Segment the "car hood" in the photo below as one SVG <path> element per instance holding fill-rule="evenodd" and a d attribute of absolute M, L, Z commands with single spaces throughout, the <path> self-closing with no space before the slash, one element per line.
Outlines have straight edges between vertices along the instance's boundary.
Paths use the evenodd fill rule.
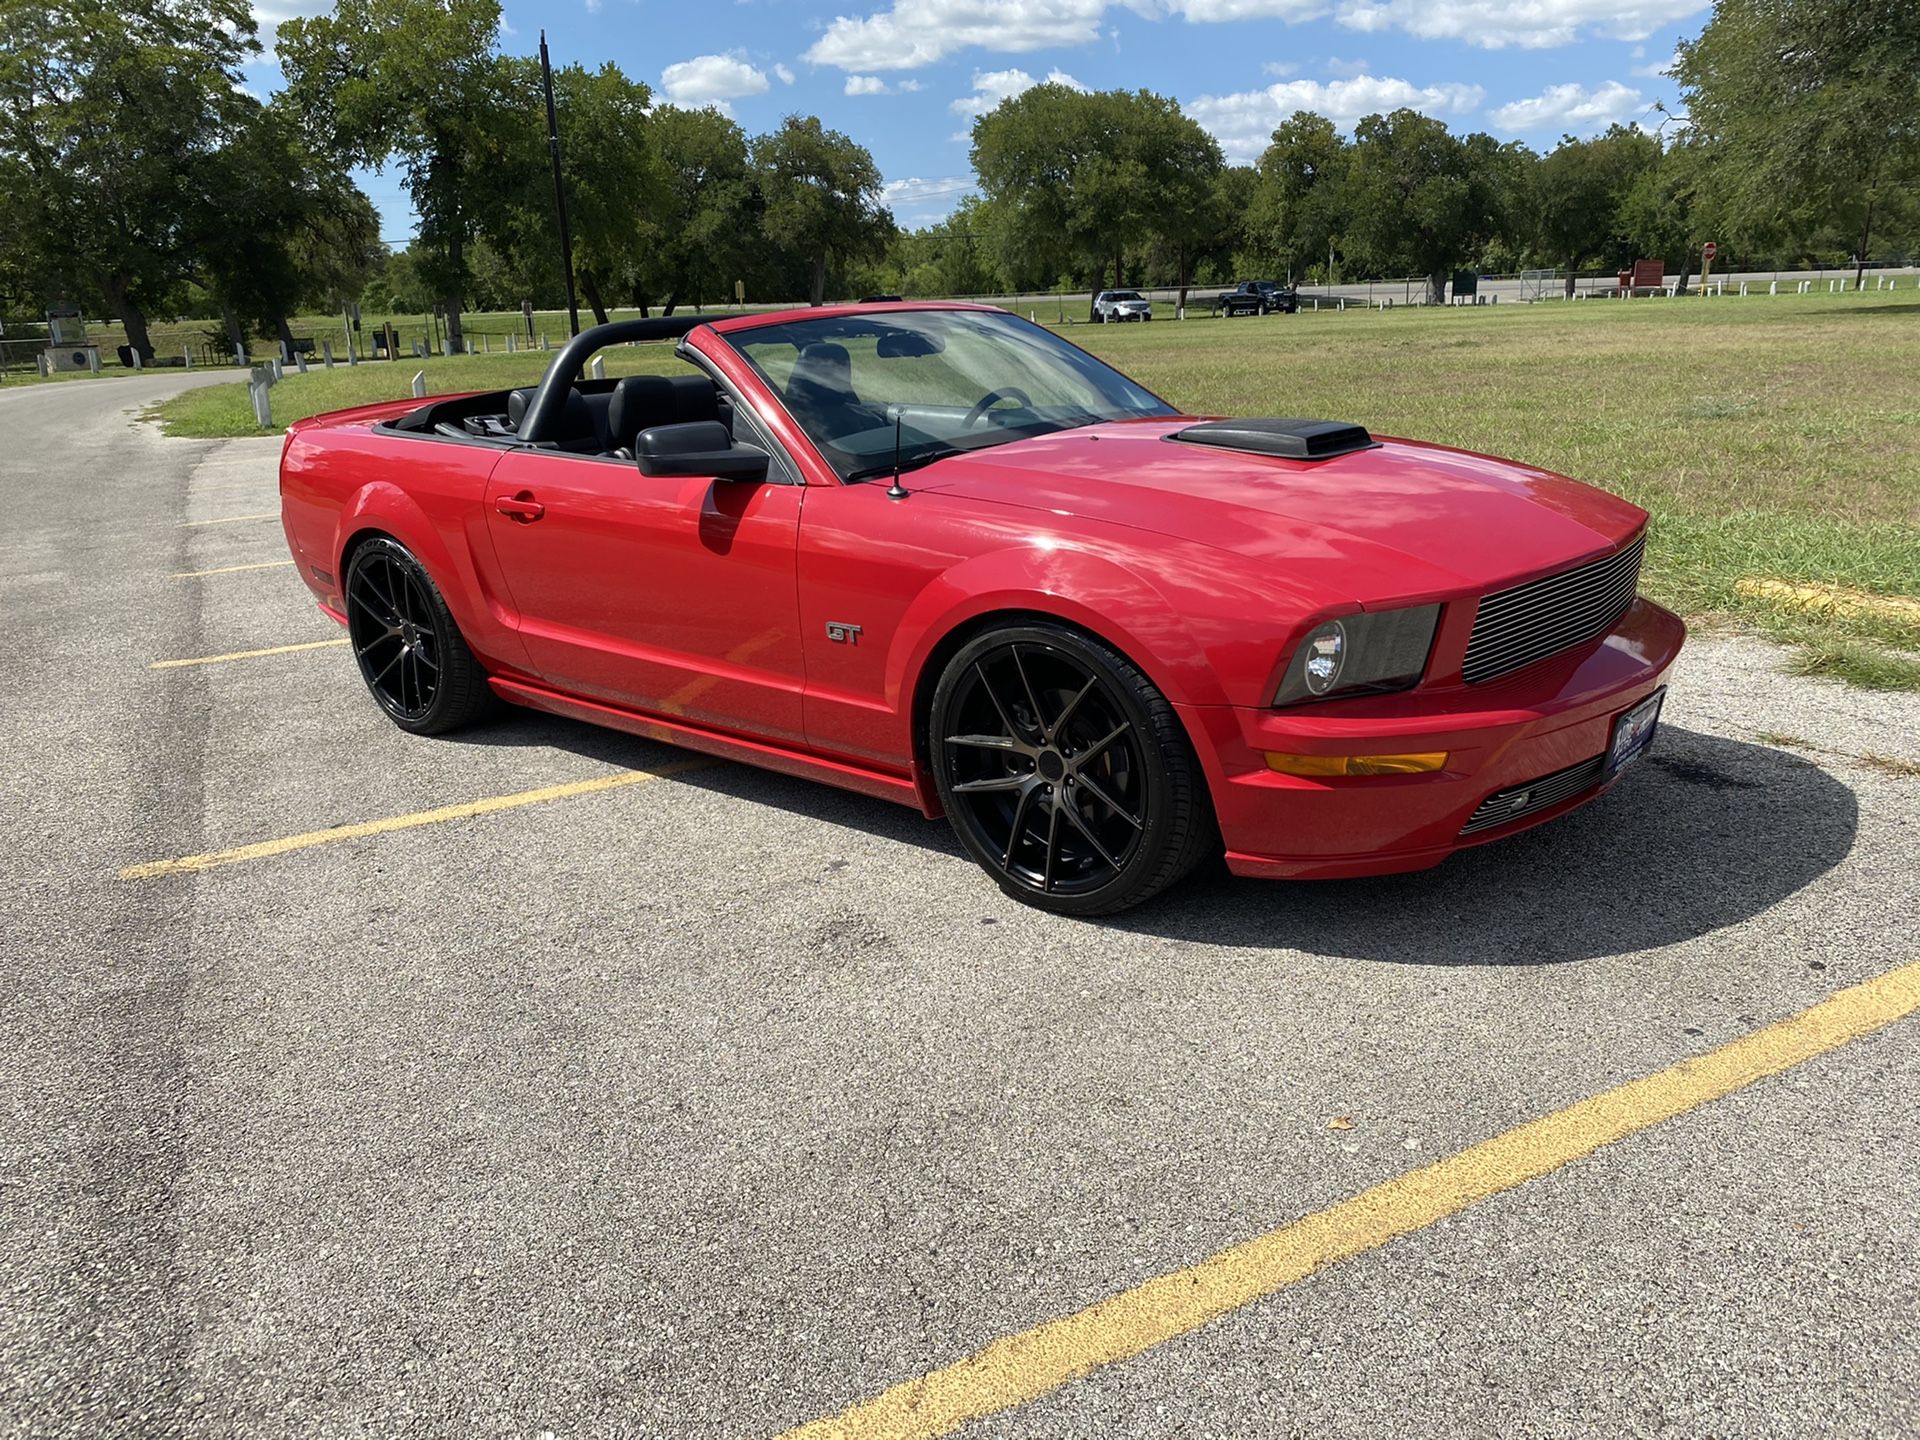
<path fill-rule="evenodd" d="M 1640 508 L 1580 482 L 1510 461 L 1413 441 L 1386 439 L 1374 447 L 1312 462 L 1252 454 L 1168 439 L 1193 421 L 1186 419 L 1103 423 L 948 458 L 919 472 L 916 489 L 1073 519 L 1105 522 L 1210 546 L 1280 569 L 1290 582 L 1365 604 L 1497 590 L 1611 551 L 1641 528 L 1647 516 Z"/>

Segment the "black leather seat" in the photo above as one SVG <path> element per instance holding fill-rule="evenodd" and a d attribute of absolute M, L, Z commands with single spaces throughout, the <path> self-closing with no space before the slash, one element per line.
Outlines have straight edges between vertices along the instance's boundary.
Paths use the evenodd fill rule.
<path fill-rule="evenodd" d="M 632 458 L 632 447 L 637 434 L 654 426 L 702 421 L 723 421 L 719 392 L 713 382 L 702 375 L 641 375 L 622 378 L 613 390 L 608 415 L 608 446 L 620 458 Z"/>
<path fill-rule="evenodd" d="M 785 397 L 792 412 L 806 427 L 826 436 L 846 434 L 869 423 L 861 415 L 861 402 L 851 386 L 850 354 L 844 346 L 833 342 L 815 342 L 804 347 L 797 357 L 785 387 Z"/>
<path fill-rule="evenodd" d="M 600 427 L 596 425 L 592 406 L 577 388 L 570 388 L 558 425 L 548 440 L 565 449 L 600 448 Z M 517 431 L 536 392 L 536 386 L 513 390 L 508 396 L 508 420 Z"/>

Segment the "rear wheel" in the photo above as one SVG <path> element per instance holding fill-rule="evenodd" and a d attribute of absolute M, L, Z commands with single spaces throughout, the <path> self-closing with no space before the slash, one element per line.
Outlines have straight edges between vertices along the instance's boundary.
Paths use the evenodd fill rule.
<path fill-rule="evenodd" d="M 1132 663 L 1099 641 L 1063 626 L 1039 622 L 992 631 L 963 646 L 940 679 L 931 707 L 929 749 L 945 810 L 968 852 L 1013 897 L 1059 914 L 1100 915 L 1137 905 L 1188 873 L 1214 845 L 1214 824 L 1203 776 L 1181 725 L 1166 699 Z"/>
<path fill-rule="evenodd" d="M 361 673 L 374 699 L 397 726 L 414 734 L 442 734 L 468 725 L 492 706 L 485 674 L 463 639 L 441 594 L 416 557 L 398 542 L 382 535 L 366 541 L 355 550 L 346 571 L 345 596 L 349 635 Z"/>

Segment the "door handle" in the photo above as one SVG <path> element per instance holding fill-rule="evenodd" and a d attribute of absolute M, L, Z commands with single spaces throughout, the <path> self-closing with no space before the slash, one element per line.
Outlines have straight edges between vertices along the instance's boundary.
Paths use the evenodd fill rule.
<path fill-rule="evenodd" d="M 544 506 L 532 498 L 531 492 L 521 491 L 517 495 L 496 497 L 494 508 L 501 515 L 524 524 L 537 520 L 544 515 Z"/>

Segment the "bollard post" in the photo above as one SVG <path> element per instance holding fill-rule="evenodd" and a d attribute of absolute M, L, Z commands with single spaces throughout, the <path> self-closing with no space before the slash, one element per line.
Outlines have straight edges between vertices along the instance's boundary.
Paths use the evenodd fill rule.
<path fill-rule="evenodd" d="M 234 359 L 237 366 L 244 368 L 248 367 L 249 361 L 244 347 L 237 344 L 234 348 Z"/>
<path fill-rule="evenodd" d="M 137 346 L 135 347 L 129 347 L 132 363 L 132 368 L 137 372 L 143 369 L 142 359 L 141 354 Z"/>
<path fill-rule="evenodd" d="M 490 353 L 490 338 L 487 334 L 483 333 L 481 338 L 482 354 Z"/>
<path fill-rule="evenodd" d="M 1744 279 L 1740 284 L 1739 294 L 1743 297 L 1748 295 L 1748 283 Z"/>
<path fill-rule="evenodd" d="M 88 367 L 90 372 L 94 374 L 100 373 L 101 367 L 97 347 L 88 349 Z"/>
<path fill-rule="evenodd" d="M 264 379 L 249 380 L 249 392 L 257 422 L 262 429 L 272 429 L 272 422 L 270 404 L 270 394 L 271 382 Z"/>
<path fill-rule="evenodd" d="M 508 354 L 516 353 L 516 334 L 513 332 L 509 332 L 506 337 L 506 350 Z"/>
<path fill-rule="evenodd" d="M 290 359 L 289 347 L 284 340 L 279 343 L 279 357 L 282 364 L 289 363 Z"/>
<path fill-rule="evenodd" d="M 281 359 L 272 357 L 269 361 L 273 377 L 276 382 L 283 378 L 283 369 Z"/>
<path fill-rule="evenodd" d="M 411 385 L 412 394 L 416 398 L 425 398 L 427 393 L 425 371 L 418 371 L 413 377 Z"/>
<path fill-rule="evenodd" d="M 331 370 L 334 366 L 334 356 L 330 339 L 322 339 L 322 354 L 324 368 Z"/>
<path fill-rule="evenodd" d="M 192 366 L 192 355 L 190 345 L 183 348 L 183 364 L 185 369 L 191 370 Z"/>
<path fill-rule="evenodd" d="M 540 336 L 540 347 L 543 352 L 547 351 L 549 347 L 548 339 L 544 332 Z"/>
<path fill-rule="evenodd" d="M 595 380 L 604 380 L 605 376 L 604 357 L 596 355 L 591 362 L 589 367 L 591 378 Z"/>
<path fill-rule="evenodd" d="M 48 378 L 51 373 L 48 355 L 43 351 L 36 356 L 36 363 L 39 374 L 42 379 Z"/>

